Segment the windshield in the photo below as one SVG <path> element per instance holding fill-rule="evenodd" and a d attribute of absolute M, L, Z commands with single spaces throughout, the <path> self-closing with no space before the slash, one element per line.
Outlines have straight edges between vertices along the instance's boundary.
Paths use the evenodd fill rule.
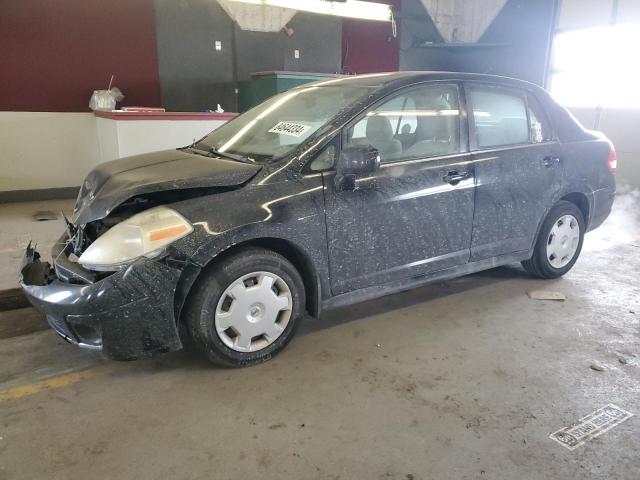
<path fill-rule="evenodd" d="M 239 155 L 255 162 L 265 162 L 288 153 L 299 145 L 344 108 L 370 92 L 370 88 L 338 86 L 311 86 L 285 92 L 270 98 L 230 122 L 223 125 L 198 142 L 198 146 L 227 155 Z"/>

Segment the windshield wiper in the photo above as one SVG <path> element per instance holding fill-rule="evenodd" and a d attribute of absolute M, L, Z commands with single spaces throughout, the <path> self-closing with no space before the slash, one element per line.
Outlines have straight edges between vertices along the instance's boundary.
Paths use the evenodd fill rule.
<path fill-rule="evenodd" d="M 190 146 L 189 148 L 196 149 L 194 150 L 204 151 L 210 154 L 225 158 L 234 160 L 239 161 L 245 163 L 254 163 L 248 158 L 240 155 L 232 154 L 225 152 L 221 152 L 212 147 L 201 143 L 197 143 Z M 202 148 L 196 146 L 201 144 Z"/>
<path fill-rule="evenodd" d="M 240 155 L 232 154 L 218 151 L 213 148 L 208 149 L 209 154 L 210 153 L 221 157 L 235 160 L 240 161 L 246 163 L 251 163 L 249 159 Z"/>

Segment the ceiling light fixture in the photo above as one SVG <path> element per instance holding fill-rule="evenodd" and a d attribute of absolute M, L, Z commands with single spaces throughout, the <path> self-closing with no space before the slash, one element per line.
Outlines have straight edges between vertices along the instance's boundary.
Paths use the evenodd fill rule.
<path fill-rule="evenodd" d="M 330 15 L 368 20 L 381 21 L 392 21 L 392 11 L 389 5 L 357 0 L 336 1 L 320 0 L 231 0 L 240 3 L 270 6 L 291 9 L 313 13 Z"/>

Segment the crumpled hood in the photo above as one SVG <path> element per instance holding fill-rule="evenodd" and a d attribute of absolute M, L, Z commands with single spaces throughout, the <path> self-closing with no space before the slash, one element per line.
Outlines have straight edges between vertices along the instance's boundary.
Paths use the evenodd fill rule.
<path fill-rule="evenodd" d="M 180 150 L 166 150 L 121 159 L 101 164 L 89 173 L 82 186 L 75 206 L 72 221 L 75 225 L 84 224 L 106 217 L 112 210 L 125 201 L 135 196 L 148 193 L 192 188 L 234 186 L 240 185 L 251 179 L 262 167 L 220 158 L 213 158 Z"/>

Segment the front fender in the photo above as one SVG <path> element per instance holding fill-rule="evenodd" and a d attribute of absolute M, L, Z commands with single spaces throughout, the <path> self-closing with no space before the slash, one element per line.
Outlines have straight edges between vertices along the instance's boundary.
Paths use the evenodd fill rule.
<path fill-rule="evenodd" d="M 191 222 L 195 232 L 172 245 L 174 256 L 184 258 L 202 269 L 222 253 L 239 244 L 261 240 L 283 240 L 304 255 L 319 278 L 321 291 L 329 292 L 328 282 L 329 278 L 324 206 L 323 185 L 321 176 L 291 180 L 266 185 L 254 185 L 238 190 L 191 199 L 170 205 Z"/>

